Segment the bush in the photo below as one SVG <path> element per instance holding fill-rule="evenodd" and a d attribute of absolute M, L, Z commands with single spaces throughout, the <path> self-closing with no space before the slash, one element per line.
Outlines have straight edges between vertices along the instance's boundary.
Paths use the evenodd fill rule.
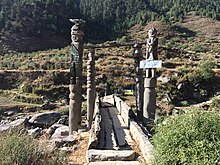
<path fill-rule="evenodd" d="M 28 164 L 35 165 L 58 165 L 67 164 L 64 159 L 64 156 L 58 153 L 54 153 L 53 155 L 50 154 L 39 146 L 34 139 L 25 134 L 16 133 L 8 132 L 9 133 L 4 133 L 0 134 L 0 164 L 5 165 L 15 165 L 13 164 L 20 165 L 30 165 Z"/>
<path fill-rule="evenodd" d="M 209 51 L 209 48 L 207 46 L 201 45 L 195 45 L 190 49 L 193 51 L 197 52 L 201 52 L 205 53 Z"/>
<path fill-rule="evenodd" d="M 22 92 L 25 93 L 31 93 L 32 91 L 32 86 L 30 82 L 24 81 L 19 87 Z"/>
<path fill-rule="evenodd" d="M 184 114 L 174 118 L 167 118 L 164 123 L 157 125 L 155 130 L 156 132 L 152 139 L 155 147 L 156 164 L 161 165 L 168 165 L 185 164 L 189 165 L 191 164 L 195 165 L 206 164 L 216 164 L 220 163 L 219 150 L 220 152 L 220 114 L 216 112 L 189 112 L 191 113 Z"/>

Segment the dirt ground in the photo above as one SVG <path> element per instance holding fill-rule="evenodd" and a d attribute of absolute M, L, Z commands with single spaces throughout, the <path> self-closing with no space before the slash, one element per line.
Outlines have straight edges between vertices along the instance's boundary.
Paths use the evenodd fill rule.
<path fill-rule="evenodd" d="M 81 139 L 78 143 L 79 148 L 76 149 L 76 150 L 69 154 L 69 159 L 71 163 L 76 164 L 82 164 L 86 163 L 86 151 L 88 146 L 89 138 L 89 131 L 85 132 L 82 132 L 81 135 L 80 133 Z"/>

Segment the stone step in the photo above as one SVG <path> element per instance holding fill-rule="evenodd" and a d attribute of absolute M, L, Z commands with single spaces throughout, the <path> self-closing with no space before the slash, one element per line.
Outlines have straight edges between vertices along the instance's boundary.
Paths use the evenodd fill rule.
<path fill-rule="evenodd" d="M 137 161 L 104 161 L 102 162 L 92 162 L 87 165 L 141 165 L 141 163 Z"/>
<path fill-rule="evenodd" d="M 87 162 L 102 161 L 131 161 L 135 160 L 135 152 L 132 150 L 101 150 L 91 149 L 87 151 L 87 156 L 86 154 Z"/>

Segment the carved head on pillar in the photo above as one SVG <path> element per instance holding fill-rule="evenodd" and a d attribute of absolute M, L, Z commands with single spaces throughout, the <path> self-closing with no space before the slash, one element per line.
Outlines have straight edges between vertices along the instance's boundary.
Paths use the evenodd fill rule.
<path fill-rule="evenodd" d="M 76 84 L 76 78 L 80 78 L 82 73 L 82 63 L 83 45 L 83 38 L 84 34 L 83 30 L 85 23 L 85 21 L 81 19 L 70 19 L 70 20 L 73 24 L 72 28 L 71 29 L 71 39 L 72 41 L 70 51 L 71 56 L 70 67 L 70 76 L 71 74 L 70 83 L 72 84 Z"/>
<path fill-rule="evenodd" d="M 157 36 L 157 31 L 155 27 L 152 27 L 148 32 L 149 39 L 150 38 L 156 38 Z"/>
<path fill-rule="evenodd" d="M 71 29 L 71 37 L 72 43 L 77 42 L 81 42 L 83 39 L 84 31 L 83 33 L 85 22 L 85 21 L 81 19 L 69 19 L 71 23 L 72 21 L 73 25 Z"/>

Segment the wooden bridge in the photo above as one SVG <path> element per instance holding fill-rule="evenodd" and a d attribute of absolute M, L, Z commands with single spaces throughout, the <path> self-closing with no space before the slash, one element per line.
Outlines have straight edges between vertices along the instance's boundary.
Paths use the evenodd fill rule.
<path fill-rule="evenodd" d="M 148 138 L 146 134 L 144 134 L 140 126 L 134 121 L 129 117 L 131 110 L 129 106 L 118 97 L 113 95 L 103 97 L 103 100 L 97 99 L 96 104 L 94 117 L 90 134 L 90 140 L 87 152 L 87 161 L 91 165 L 107 164 L 114 165 L 120 164 L 121 165 L 125 164 L 128 165 L 152 164 L 154 159 L 153 154 L 153 147 Z M 134 147 L 135 145 L 138 149 Z"/>

